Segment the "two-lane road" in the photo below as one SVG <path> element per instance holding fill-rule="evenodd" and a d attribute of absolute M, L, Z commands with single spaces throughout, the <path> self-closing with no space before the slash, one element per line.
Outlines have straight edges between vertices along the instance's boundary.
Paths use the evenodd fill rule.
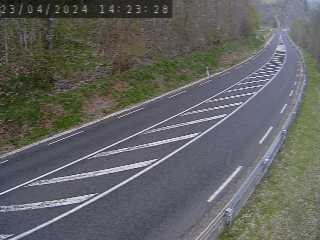
<path fill-rule="evenodd" d="M 92 125 L 84 127 L 21 152 L 9 156 L 0 160 L 0 239 L 82 239 L 141 240 L 196 239 L 197 232 L 201 232 L 204 217 L 208 211 L 219 207 L 240 184 L 254 166 L 257 158 L 265 151 L 290 107 L 299 84 L 296 77 L 299 61 L 297 51 L 284 34 L 277 33 L 268 46 L 259 55 L 235 68 L 197 84 Z"/>

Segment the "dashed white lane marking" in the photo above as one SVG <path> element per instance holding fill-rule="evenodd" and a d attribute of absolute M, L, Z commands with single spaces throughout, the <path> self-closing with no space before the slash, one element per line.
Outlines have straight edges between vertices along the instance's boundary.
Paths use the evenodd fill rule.
<path fill-rule="evenodd" d="M 5 163 L 9 161 L 7 160 L 0 162 L 0 166 L 1 165 Z M 1 239 L 0 238 L 0 240 L 1 240 Z"/>
<path fill-rule="evenodd" d="M 221 101 L 231 99 L 244 97 L 254 95 L 255 93 L 254 91 L 253 93 L 249 93 L 236 95 L 227 97 L 220 98 L 207 101 L 208 103 L 213 102 Z"/>
<path fill-rule="evenodd" d="M 49 145 L 53 145 L 54 144 L 70 138 L 74 136 L 78 135 L 82 133 L 84 133 L 84 131 L 81 131 L 73 134 L 60 139 L 50 143 L 47 144 Z"/>
<path fill-rule="evenodd" d="M 295 81 L 294 84 L 295 87 L 297 85 L 297 81 Z"/>
<path fill-rule="evenodd" d="M 56 207 L 69 205 L 81 203 L 93 197 L 98 194 L 89 194 L 87 195 L 79 196 L 70 198 L 55 200 L 47 201 L 32 203 L 24 204 L 20 205 L 0 206 L 0 212 L 11 212 L 15 211 L 32 210 L 39 209 Z"/>
<path fill-rule="evenodd" d="M 157 161 L 159 159 L 155 159 L 151 160 L 128 165 L 106 169 L 95 171 L 66 176 L 62 177 L 58 177 L 56 178 L 39 180 L 28 185 L 25 187 L 34 186 L 45 185 L 64 182 L 69 181 L 79 180 L 89 178 L 101 176 L 120 172 L 136 169 L 148 166 Z"/>
<path fill-rule="evenodd" d="M 255 85 L 257 86 L 244 87 L 240 88 L 227 91 L 228 92 L 230 93 L 231 92 L 241 91 L 255 88 L 263 87 L 265 85 Z"/>
<path fill-rule="evenodd" d="M 263 136 L 259 142 L 260 145 L 264 143 L 264 142 L 267 138 L 273 129 L 272 125 L 267 131 L 264 136 Z"/>
<path fill-rule="evenodd" d="M 154 129 L 147 131 L 144 133 L 142 134 L 147 134 L 157 132 L 163 131 L 176 128 L 192 125 L 200 123 L 205 122 L 211 121 L 223 118 L 228 115 L 226 114 L 221 114 L 223 115 L 219 115 L 207 118 L 200 119 L 192 121 L 181 123 L 173 125 L 163 127 L 155 129 Z"/>
<path fill-rule="evenodd" d="M 265 80 L 251 81 L 239 83 L 236 85 L 244 85 L 256 83 L 267 82 L 271 80 L 269 79 L 267 79 Z"/>
<path fill-rule="evenodd" d="M 179 95 L 186 93 L 186 91 L 182 91 L 178 93 L 170 96 L 169 95 L 168 99 L 171 99 Z"/>
<path fill-rule="evenodd" d="M 124 117 L 128 116 L 139 111 L 143 110 L 145 108 L 141 108 L 137 109 L 126 114 L 119 116 L 118 115 L 118 119 L 120 119 Z"/>
<path fill-rule="evenodd" d="M 242 102 L 237 102 L 239 103 L 235 103 L 226 105 L 218 106 L 216 107 L 203 109 L 189 112 L 183 114 L 180 116 L 185 116 L 194 114 L 206 112 L 211 111 L 223 109 L 232 107 L 241 105 L 242 104 L 244 103 Z"/>
<path fill-rule="evenodd" d="M 236 176 L 241 170 L 242 168 L 242 166 L 239 166 L 225 181 L 210 197 L 207 201 L 210 203 L 223 191 L 226 187 Z"/>
<path fill-rule="evenodd" d="M 201 133 L 193 133 L 195 134 L 191 134 L 174 138 L 168 139 L 163 140 L 149 143 L 135 146 L 131 147 L 123 148 L 99 153 L 89 158 L 94 158 L 103 157 L 120 153 L 125 152 L 127 152 L 141 149 L 146 148 L 148 148 L 161 145 L 189 139 L 193 138 L 200 134 Z"/>
<path fill-rule="evenodd" d="M 287 107 L 287 104 L 285 104 L 282 109 L 281 108 L 280 114 L 283 114 L 285 111 Z"/>
<path fill-rule="evenodd" d="M 294 93 L 294 91 L 292 89 L 289 95 L 289 97 L 292 97 Z"/>
<path fill-rule="evenodd" d="M 14 235 L 12 234 L 0 234 L 0 240 L 4 240 Z"/>

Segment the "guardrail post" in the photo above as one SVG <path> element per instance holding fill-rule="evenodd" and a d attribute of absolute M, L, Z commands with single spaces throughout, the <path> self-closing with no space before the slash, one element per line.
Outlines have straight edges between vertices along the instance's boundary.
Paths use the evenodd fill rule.
<path fill-rule="evenodd" d="M 210 77 L 210 73 L 208 65 L 206 68 L 207 77 Z"/>
<path fill-rule="evenodd" d="M 263 160 L 263 167 L 265 168 L 269 166 L 270 164 L 270 160 L 271 162 L 270 158 L 267 158 Z"/>
<path fill-rule="evenodd" d="M 287 135 L 287 131 L 288 133 L 287 129 L 282 129 L 281 132 L 282 137 L 286 137 Z"/>

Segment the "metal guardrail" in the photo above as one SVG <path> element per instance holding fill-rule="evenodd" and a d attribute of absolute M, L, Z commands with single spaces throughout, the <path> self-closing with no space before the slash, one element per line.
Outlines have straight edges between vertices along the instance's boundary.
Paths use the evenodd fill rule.
<path fill-rule="evenodd" d="M 284 122 L 272 143 L 266 152 L 253 170 L 230 200 L 220 212 L 209 224 L 195 240 L 216 240 L 226 225 L 230 225 L 247 201 L 255 189 L 267 172 L 270 166 L 275 159 L 283 144 L 287 136 L 287 133 L 290 126 L 294 121 L 299 112 L 307 82 L 307 77 L 306 66 L 302 51 L 293 41 L 288 35 L 290 41 L 296 48 L 302 60 L 300 67 L 301 70 L 299 76 L 301 82 L 299 88 L 299 92 L 295 101 L 287 118 Z"/>

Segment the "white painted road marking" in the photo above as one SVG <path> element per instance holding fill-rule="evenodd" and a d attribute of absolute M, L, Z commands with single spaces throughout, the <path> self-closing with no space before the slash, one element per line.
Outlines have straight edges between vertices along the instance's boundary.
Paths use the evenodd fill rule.
<path fill-rule="evenodd" d="M 39 180 L 28 185 L 25 187 L 33 186 L 46 185 L 55 183 L 59 183 L 69 181 L 71 181 L 83 179 L 95 177 L 111 174 L 130 170 L 136 169 L 148 166 L 158 160 L 159 159 L 154 159 L 152 160 L 146 161 L 133 164 L 116 167 L 112 168 L 95 171 L 91 172 L 83 173 L 72 175 L 61 177 L 54 178 L 50 179 Z"/>
<path fill-rule="evenodd" d="M 4 240 L 14 235 L 12 234 L 0 234 L 0 240 Z"/>
<path fill-rule="evenodd" d="M 103 192 L 68 211 L 55 217 L 50 220 L 43 223 L 35 227 L 17 235 L 9 240 L 18 240 L 30 235 L 72 214 L 93 203 L 105 197 L 111 193 L 117 190 L 123 186 L 138 178 L 151 170 L 164 162 L 171 157 L 198 140 L 230 118 L 252 100 L 256 95 L 254 95 L 247 99 L 240 107 L 236 109 L 229 115 L 225 118 L 221 120 L 195 138 L 185 144 L 171 153 L 150 166 L 139 172 L 133 176 L 129 178 L 115 186 Z M 257 95 L 261 92 L 274 80 L 276 76 L 272 76 L 274 77 L 262 88 L 258 90 Z M 207 102 L 208 99 L 190 108 L 180 113 L 179 115 L 184 113 L 201 104 Z M 235 84 L 219 93 L 214 96 L 208 98 L 211 99 L 220 94 L 232 88 Z M 17 187 L 10 189 L 10 191 L 17 188 L 23 186 L 21 184 Z M 143 130 L 139 134 L 152 128 L 150 128 Z M 29 184 L 31 181 L 35 181 L 35 179 L 29 181 Z M 90 154 L 91 157 L 94 154 Z M 281 69 L 285 66 L 283 65 Z M 100 152 L 101 150 L 96 152 Z M 22 184 L 26 185 L 26 183 Z M 8 190 L 4 192 L 8 192 Z"/>
<path fill-rule="evenodd" d="M 228 92 L 233 92 L 245 90 L 250 89 L 262 87 L 265 85 L 255 85 L 257 86 L 244 87 L 237 89 L 235 89 L 227 91 Z"/>
<path fill-rule="evenodd" d="M 235 103 L 226 105 L 218 106 L 216 107 L 203 109 L 189 112 L 183 114 L 180 116 L 185 116 L 193 114 L 201 113 L 210 111 L 223 109 L 232 107 L 241 105 L 242 104 L 244 103 L 242 102 L 237 102 L 239 103 Z"/>
<path fill-rule="evenodd" d="M 239 166 L 225 181 L 210 197 L 207 201 L 210 203 L 223 191 L 226 187 L 236 176 L 241 170 L 242 168 L 242 166 Z"/>
<path fill-rule="evenodd" d="M 273 129 L 272 125 L 267 131 L 264 136 L 263 136 L 259 142 L 260 145 L 263 144 L 263 143 L 269 135 Z"/>
<path fill-rule="evenodd" d="M 0 162 L 0 166 L 1 165 L 5 163 L 9 161 L 7 160 Z"/>
<path fill-rule="evenodd" d="M 119 116 L 118 119 L 120 119 L 124 117 L 128 116 L 139 111 L 143 110 L 145 108 L 140 108 L 138 109 L 137 109 L 126 114 Z"/>
<path fill-rule="evenodd" d="M 171 129 L 187 126 L 197 124 L 199 123 L 211 121 L 223 118 L 224 117 L 228 115 L 226 114 L 221 114 L 223 115 L 219 115 L 207 118 L 200 119 L 192 121 L 181 123 L 173 125 L 163 127 L 155 129 L 150 130 L 143 133 L 143 134 L 147 134 L 151 133 L 158 132 Z"/>
<path fill-rule="evenodd" d="M 50 143 L 47 144 L 50 145 L 51 145 L 62 141 L 68 139 L 72 137 L 80 134 L 84 132 L 85 131 L 81 131 L 73 134 L 60 139 Z"/>
<path fill-rule="evenodd" d="M 294 93 L 294 91 L 292 89 L 289 95 L 289 97 L 292 97 Z"/>
<path fill-rule="evenodd" d="M 280 114 L 283 114 L 285 111 L 287 107 L 287 104 L 285 104 L 282 109 L 281 108 Z"/>
<path fill-rule="evenodd" d="M 90 194 L 86 195 L 63 199 L 55 200 L 40 202 L 25 204 L 20 205 L 0 206 L 0 212 L 11 212 L 15 211 L 32 210 L 39 209 L 56 207 L 69 205 L 81 203 L 93 197 L 98 194 Z"/>
<path fill-rule="evenodd" d="M 295 81 L 294 84 L 295 87 L 297 85 L 297 81 Z"/>
<path fill-rule="evenodd" d="M 207 101 L 208 103 L 213 102 L 221 101 L 231 99 L 243 97 L 254 95 L 256 92 L 252 92 L 252 93 L 241 94 L 239 95 L 235 95 L 227 97 L 220 98 Z"/>
<path fill-rule="evenodd" d="M 175 97 L 184 93 L 186 93 L 186 91 L 182 91 L 178 93 L 168 97 L 168 99 L 171 99 Z"/>
<path fill-rule="evenodd" d="M 236 85 L 244 85 L 256 83 L 265 82 L 271 81 L 268 79 L 265 80 L 251 81 L 239 83 Z"/>
<path fill-rule="evenodd" d="M 131 147 L 129 147 L 103 152 L 99 153 L 89 158 L 94 158 L 103 157 L 120 153 L 125 152 L 126 152 L 147 148 L 158 146 L 165 144 L 171 143 L 179 141 L 187 140 L 188 139 L 193 138 L 200 134 L 201 133 L 193 133 L 195 134 L 191 134 L 174 138 L 148 143 Z"/>
<path fill-rule="evenodd" d="M 206 81 L 200 84 L 199 86 L 203 86 L 211 82 L 213 80 L 208 80 L 210 81 Z"/>

